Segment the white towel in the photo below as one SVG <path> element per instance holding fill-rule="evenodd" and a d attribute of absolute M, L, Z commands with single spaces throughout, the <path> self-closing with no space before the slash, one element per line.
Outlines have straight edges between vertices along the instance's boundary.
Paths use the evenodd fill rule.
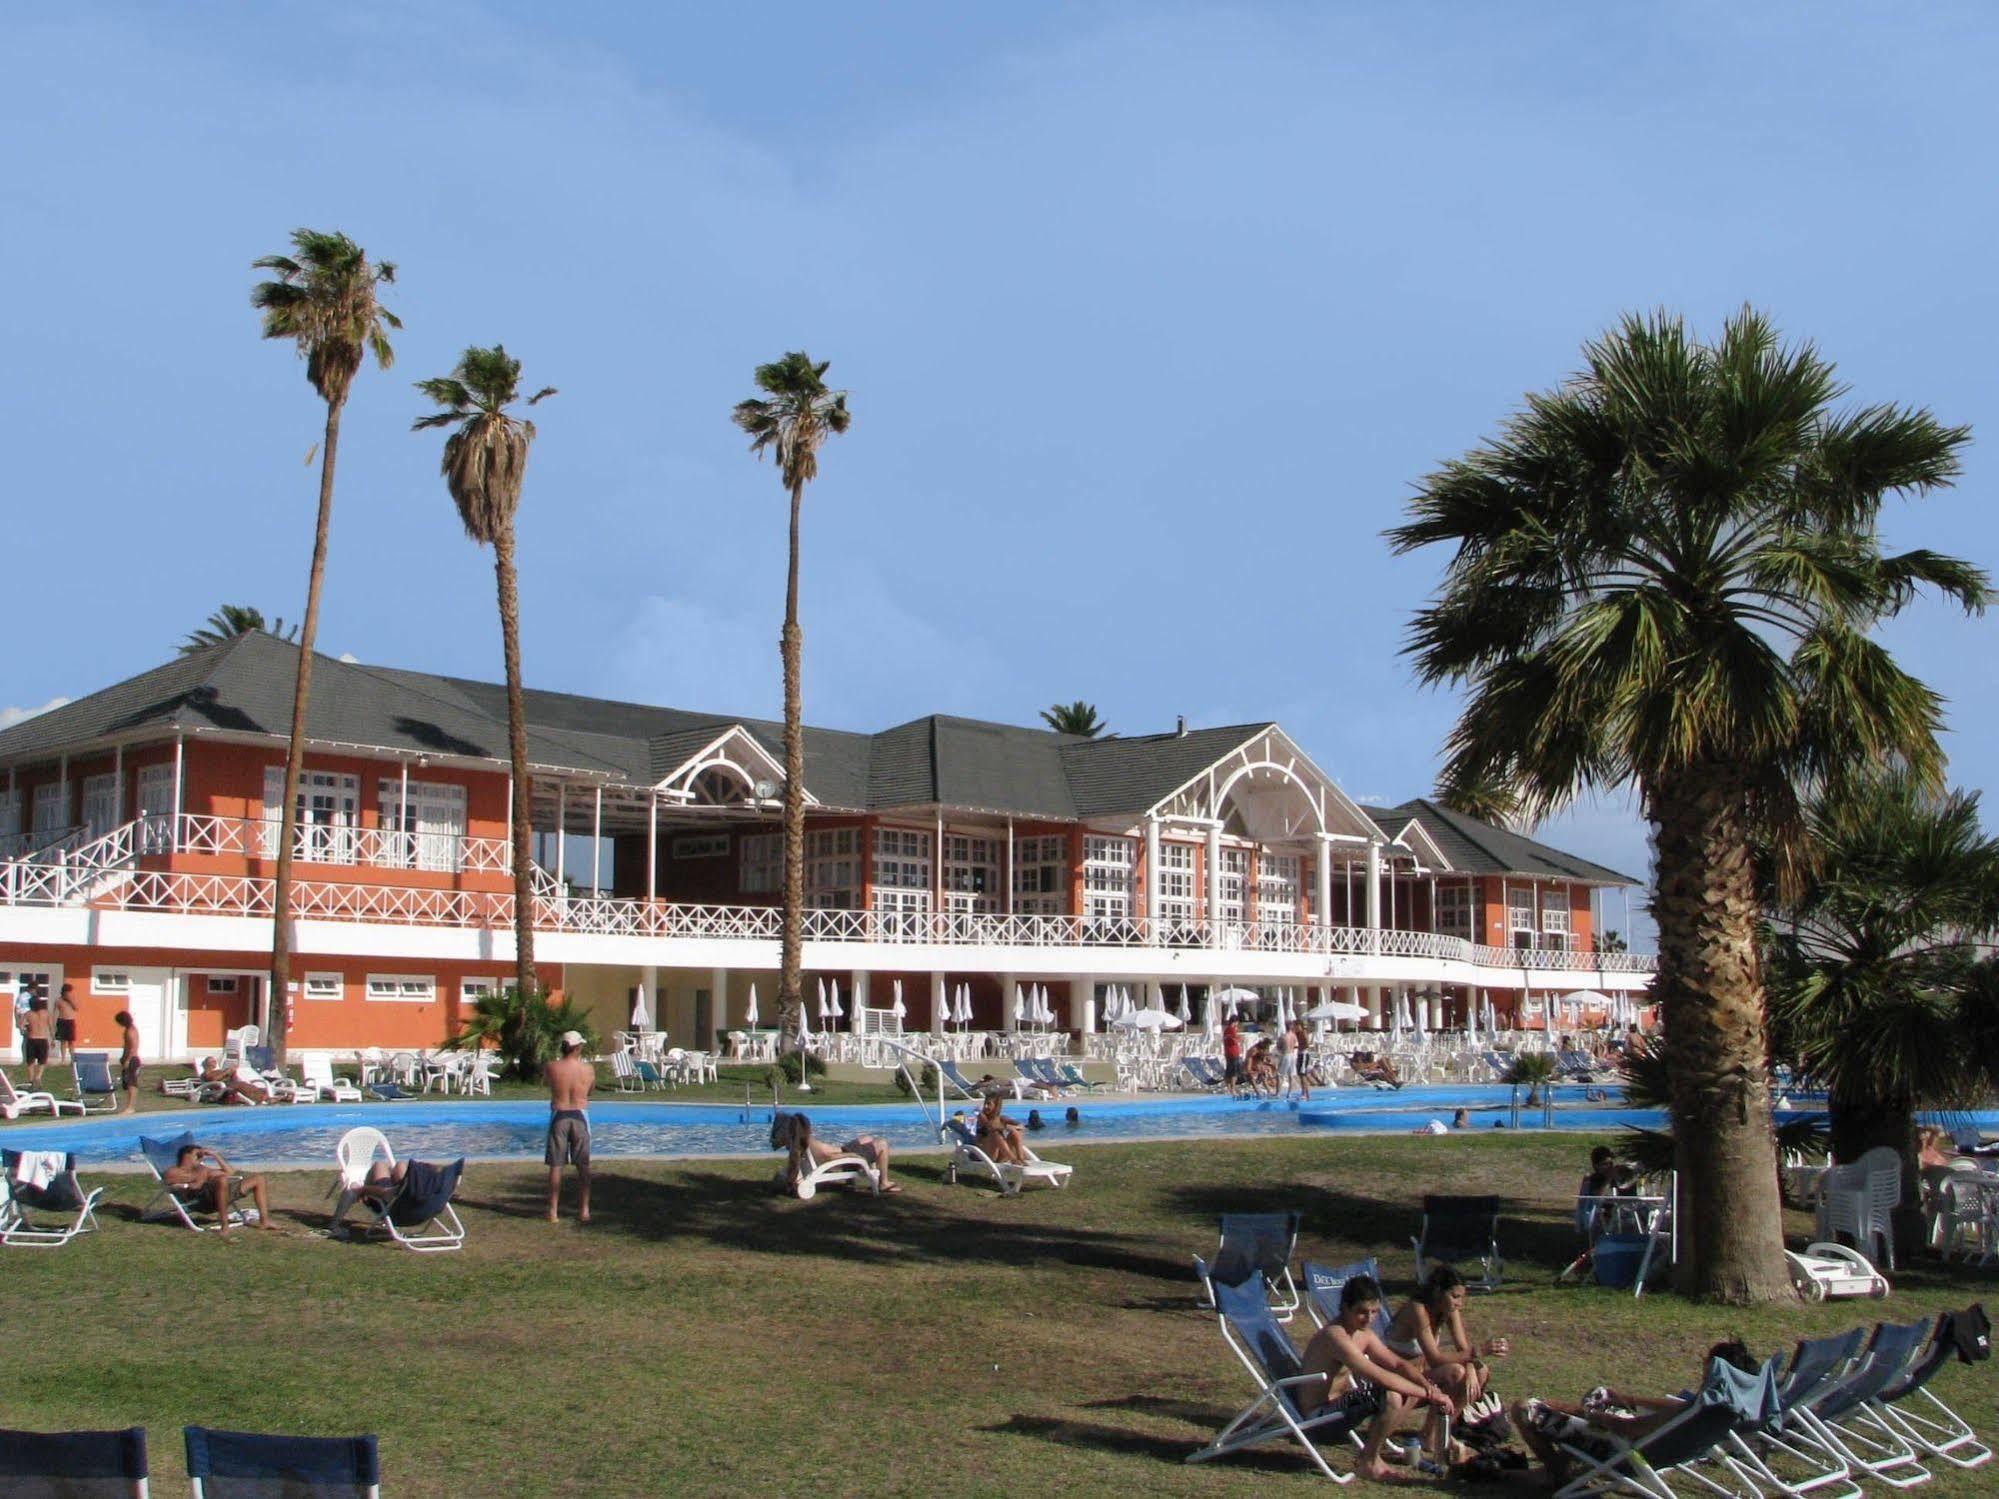
<path fill-rule="evenodd" d="M 13 1181 L 40 1190 L 48 1188 L 65 1168 L 67 1157 L 66 1151 L 22 1151 L 14 1168 Z"/>

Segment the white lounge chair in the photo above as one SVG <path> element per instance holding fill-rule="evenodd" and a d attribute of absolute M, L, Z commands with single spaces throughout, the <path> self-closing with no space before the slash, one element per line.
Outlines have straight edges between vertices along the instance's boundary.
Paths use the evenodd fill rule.
<path fill-rule="evenodd" d="M 851 1154 L 844 1154 L 816 1164 L 795 1182 L 788 1181 L 786 1168 L 780 1168 L 777 1181 L 803 1201 L 813 1198 L 821 1186 L 865 1183 L 871 1195 L 880 1195 L 880 1176 L 873 1164 Z M 790 1139 L 789 1122 L 792 1116 L 782 1111 L 773 1114 L 770 1138 L 771 1149 L 786 1149 Z"/>
<path fill-rule="evenodd" d="M 4 1071 L 0 1071 L 0 1117 L 10 1120 L 18 1119 L 22 1114 L 44 1110 L 59 1118 L 65 1110 L 79 1114 L 86 1112 L 85 1105 L 78 1101 L 57 1098 L 52 1094 L 42 1090 L 24 1091 L 18 1090 Z"/>
<path fill-rule="evenodd" d="M 333 1076 L 330 1058 L 323 1054 L 309 1054 L 301 1058 L 302 1086 L 312 1092 L 317 1099 L 337 1102 L 363 1102 L 363 1095 L 357 1087 Z"/>
<path fill-rule="evenodd" d="M 973 1133 L 958 1120 L 948 1119 L 941 1133 L 943 1142 L 953 1149 L 951 1168 L 953 1180 L 959 1172 L 969 1171 L 992 1178 L 1003 1196 L 1018 1195 L 1024 1186 L 1038 1183 L 1059 1189 L 1068 1185 L 1074 1167 L 1043 1160 L 1023 1145 L 1027 1160 L 1025 1164 L 998 1162 L 979 1146 Z"/>

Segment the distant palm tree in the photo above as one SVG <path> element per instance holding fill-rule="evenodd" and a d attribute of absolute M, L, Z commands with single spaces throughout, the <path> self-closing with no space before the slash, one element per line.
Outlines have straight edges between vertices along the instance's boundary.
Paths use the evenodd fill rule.
<path fill-rule="evenodd" d="M 277 273 L 252 289 L 251 303 L 262 315 L 263 337 L 293 341 L 306 364 L 306 377 L 326 406 L 315 536 L 299 644 L 294 700 L 283 787 L 274 897 L 268 1038 L 280 1066 L 285 1061 L 290 964 L 293 849 L 313 657 L 328 540 L 341 413 L 360 365 L 370 353 L 380 368 L 390 367 L 394 355 L 385 330 L 401 327 L 400 321 L 377 301 L 378 287 L 395 279 L 393 263 L 371 264 L 363 250 L 344 234 L 300 228 L 292 233 L 293 255 L 262 257 L 252 267 Z"/>
<path fill-rule="evenodd" d="M 1488 779 L 1473 781 L 1447 781 L 1436 789 L 1435 800 L 1446 809 L 1498 827 L 1513 829 L 1522 812 L 1522 798 L 1517 790 L 1497 780 Z"/>
<path fill-rule="evenodd" d="M 1440 597 L 1416 614 L 1409 648 L 1425 681 L 1462 684 L 1469 693 L 1448 745 L 1446 784 L 1515 786 L 1536 817 L 1586 788 L 1638 784 L 1656 847 L 1659 966 L 1652 990 L 1663 1006 L 1685 1206 L 1683 1272 L 1692 1291 L 1737 1303 L 1787 1299 L 1793 1294 L 1783 1257 L 1759 952 L 1756 841 L 1767 832 L 1779 848 L 1796 847 L 1796 784 L 1863 762 L 1902 759 L 1927 783 L 1939 777 L 1938 697 L 1900 669 L 1869 632 L 1928 585 L 1976 611 L 1989 599 L 1982 571 L 1928 550 L 1886 555 L 1876 525 L 1886 497 L 1949 485 L 1969 433 L 1904 407 L 1833 410 L 1844 389 L 1811 345 L 1785 348 L 1766 319 L 1745 308 L 1706 346 L 1672 316 L 1634 317 L 1585 350 L 1585 369 L 1556 391 L 1532 396 L 1498 438 L 1428 476 L 1412 504 L 1413 520 L 1390 533 L 1397 552 L 1440 543 L 1453 548 Z"/>
<path fill-rule="evenodd" d="M 1093 738 L 1106 734 L 1108 728 L 1099 718 L 1095 705 L 1080 700 L 1067 704 L 1057 703 L 1042 711 L 1040 715 L 1046 725 L 1055 732 Z"/>
<path fill-rule="evenodd" d="M 731 418 L 749 437 L 752 454 L 771 453 L 789 498 L 789 554 L 784 625 L 780 645 L 782 659 L 785 769 L 783 834 L 784 868 L 779 1017 L 781 1035 L 795 1036 L 802 1003 L 802 947 L 804 864 L 804 768 L 800 682 L 802 641 L 797 609 L 800 550 L 800 515 L 804 488 L 817 474 L 817 453 L 827 436 L 847 432 L 850 422 L 846 392 L 830 390 L 823 381 L 829 362 L 814 362 L 806 353 L 796 351 L 754 369 L 754 382 L 765 395 L 738 402 Z"/>
<path fill-rule="evenodd" d="M 253 607 L 224 604 L 208 617 L 204 625 L 189 634 L 179 648 L 179 654 L 186 655 L 253 631 L 266 631 L 284 640 L 294 640 L 299 632 L 296 623 L 288 629 L 281 617 L 267 623 L 261 611 Z"/>
<path fill-rule="evenodd" d="M 514 524 L 530 445 L 537 432 L 532 421 L 510 415 L 507 408 L 518 399 L 521 363 L 499 346 L 467 348 L 451 376 L 419 381 L 416 388 L 443 409 L 414 421 L 413 431 L 456 425 L 443 450 L 442 473 L 466 531 L 473 541 L 493 546 L 506 678 L 512 795 L 511 854 L 515 895 L 516 985 L 523 995 L 538 994 L 534 954 L 530 835 L 530 782 L 522 698 Z M 552 387 L 539 390 L 525 401 L 529 407 L 556 393 Z"/>

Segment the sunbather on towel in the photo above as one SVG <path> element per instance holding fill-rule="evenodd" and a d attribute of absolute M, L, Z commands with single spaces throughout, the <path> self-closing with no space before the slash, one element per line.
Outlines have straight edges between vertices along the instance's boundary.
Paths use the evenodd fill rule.
<path fill-rule="evenodd" d="M 213 1059 L 206 1059 L 200 1071 L 200 1080 L 205 1085 L 219 1086 L 222 1091 L 215 1101 L 227 1105 L 257 1105 L 270 1102 L 272 1096 L 269 1088 L 243 1067 L 234 1067 Z"/>
<path fill-rule="evenodd" d="M 1024 1136 L 1020 1126 L 1003 1116 L 1004 1100 L 996 1095 L 989 1095 L 981 1106 L 975 1128 L 976 1142 L 996 1163 L 1026 1165 Z"/>
<path fill-rule="evenodd" d="M 1356 1463 L 1356 1474 L 1375 1481 L 1392 1481 L 1401 1476 L 1385 1464 L 1380 1453 L 1387 1437 L 1413 1407 L 1427 1404 L 1445 1418 L 1457 1410 L 1450 1396 L 1425 1374 L 1420 1362 L 1399 1356 L 1371 1330 L 1382 1299 L 1379 1285 L 1372 1277 L 1358 1274 L 1344 1283 L 1338 1318 L 1315 1334 L 1303 1353 L 1301 1373 L 1326 1375 L 1325 1383 L 1305 1383 L 1293 1387 L 1301 1415 L 1314 1415 L 1323 1407 L 1338 1404 L 1359 1412 L 1376 1412 Z"/>
<path fill-rule="evenodd" d="M 889 1148 L 885 1141 L 864 1133 L 836 1148 L 814 1137 L 808 1116 L 795 1113 L 785 1116 L 789 1122 L 788 1156 L 785 1181 L 794 1189 L 800 1179 L 812 1170 L 845 1156 L 857 1157 L 872 1166 L 877 1174 L 880 1192 L 897 1194 L 901 1187 L 889 1179 Z"/>
<path fill-rule="evenodd" d="M 162 1181 L 187 1203 L 205 1207 L 217 1214 L 221 1236 L 226 1239 L 230 1231 L 229 1206 L 247 1195 L 257 1211 L 257 1229 L 275 1231 L 268 1204 L 267 1186 L 262 1175 L 245 1176 L 234 1172 L 217 1152 L 196 1144 L 187 1144 L 180 1149 L 174 1166 L 165 1171 Z"/>
<path fill-rule="evenodd" d="M 1615 1454 L 1618 1439 L 1632 1444 L 1651 1433 L 1684 1408 L 1688 1401 L 1681 1395 L 1654 1397 L 1636 1395 L 1604 1386 L 1589 1391 L 1580 1402 L 1572 1404 L 1531 1397 L 1511 1407 L 1512 1424 L 1559 1485 L 1573 1474 L 1575 1458 L 1561 1449 L 1565 1443 L 1602 1460 Z M 1748 1373 L 1760 1367 L 1741 1341 L 1731 1340 L 1711 1347 L 1707 1359 L 1721 1358 Z"/>

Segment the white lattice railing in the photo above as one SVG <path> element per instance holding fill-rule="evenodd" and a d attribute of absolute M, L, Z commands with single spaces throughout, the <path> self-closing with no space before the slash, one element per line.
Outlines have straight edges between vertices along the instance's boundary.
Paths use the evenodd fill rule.
<path fill-rule="evenodd" d="M 0 837 L 0 858 L 9 860 L 25 858 L 39 862 L 48 862 L 60 858 L 66 850 L 84 841 L 89 834 L 85 825 L 72 825 L 64 828 L 17 832 Z"/>
<path fill-rule="evenodd" d="M 1476 945 L 1459 936 L 1417 931 L 1207 920 L 909 911 L 814 909 L 803 912 L 805 940 L 833 943 L 1067 949 L 1145 949 L 1287 954 L 1329 958 L 1382 956 L 1462 963 L 1482 968 L 1539 971 L 1651 972 L 1657 965 L 1652 955 L 1514 949 Z M 266 823 L 185 815 L 141 819 L 72 849 L 59 864 L 14 859 L 0 866 L 0 902 L 21 905 L 92 905 L 107 908 L 269 917 L 273 882 L 263 877 L 135 870 L 137 857 L 169 849 L 223 854 L 243 852 Z M 782 937 L 779 907 L 678 903 L 569 894 L 539 865 L 532 872 L 536 929 L 550 932 L 655 938 L 775 941 Z M 513 921 L 512 893 L 302 879 L 294 887 L 293 911 L 298 918 L 471 928 L 504 927 Z"/>
<path fill-rule="evenodd" d="M 294 828 L 293 858 L 302 863 L 442 872 L 508 873 L 512 867 L 508 840 L 447 834 L 301 823 Z M 176 820 L 170 817 L 146 818 L 148 853 L 173 852 L 240 857 L 274 857 L 282 825 L 276 819 L 243 819 L 184 813 Z"/>

